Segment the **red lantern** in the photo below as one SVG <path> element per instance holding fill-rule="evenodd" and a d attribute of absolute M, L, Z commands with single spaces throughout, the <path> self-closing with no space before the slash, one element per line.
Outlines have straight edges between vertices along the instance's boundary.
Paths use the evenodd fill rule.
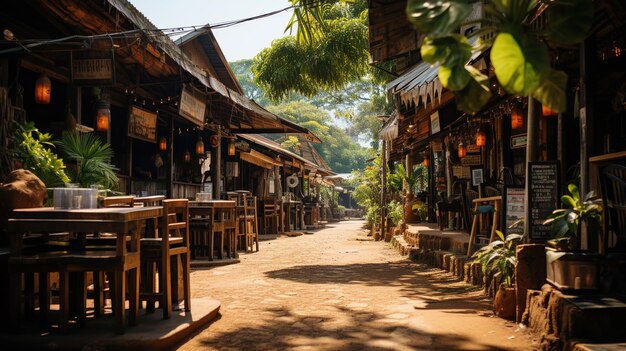
<path fill-rule="evenodd" d="M 95 106 L 96 108 L 96 130 L 102 132 L 108 131 L 109 127 L 110 115 L 110 105 L 107 101 L 103 100 L 97 101 Z"/>
<path fill-rule="evenodd" d="M 205 149 L 204 150 L 204 145 L 203 141 L 201 137 L 199 137 L 197 142 L 196 144 L 196 148 L 195 148 L 197 156 L 198 155 L 204 155 Z"/>
<path fill-rule="evenodd" d="M 478 147 L 482 147 L 486 145 L 486 133 L 483 131 L 479 129 L 477 132 L 476 137 L 476 144 Z"/>
<path fill-rule="evenodd" d="M 165 137 L 161 137 L 159 141 L 159 150 L 162 151 L 166 151 L 167 149 L 167 139 Z"/>
<path fill-rule="evenodd" d="M 542 115 L 545 117 L 551 117 L 559 115 L 557 114 L 559 113 L 553 110 L 549 107 L 545 105 L 542 105 Z"/>
<path fill-rule="evenodd" d="M 423 161 L 424 168 L 425 167 L 429 167 L 429 162 L 430 164 L 429 160 L 430 161 L 428 156 L 426 156 Z"/>
<path fill-rule="evenodd" d="M 466 148 L 463 143 L 459 143 L 457 153 L 459 158 L 463 158 L 467 155 L 467 151 Z"/>
<path fill-rule="evenodd" d="M 190 161 L 190 153 L 189 151 L 185 151 L 184 156 L 184 162 L 189 163 Z"/>
<path fill-rule="evenodd" d="M 522 111 L 518 109 L 514 109 L 511 114 L 511 127 L 513 130 L 523 128 L 524 124 L 524 116 L 523 111 Z"/>
<path fill-rule="evenodd" d="M 49 104 L 51 95 L 51 81 L 46 75 L 42 74 L 37 79 L 35 85 L 35 102 L 38 104 Z"/>

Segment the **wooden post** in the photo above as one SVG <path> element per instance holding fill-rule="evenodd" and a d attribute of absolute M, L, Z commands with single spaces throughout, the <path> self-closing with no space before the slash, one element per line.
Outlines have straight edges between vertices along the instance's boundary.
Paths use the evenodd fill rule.
<path fill-rule="evenodd" d="M 527 130 L 526 162 L 526 171 L 524 205 L 527 210 L 530 206 L 530 191 L 529 186 L 530 172 L 529 163 L 538 161 L 538 148 L 537 146 L 539 142 L 539 124 L 540 104 L 531 97 L 528 97 L 528 107 Z M 526 218 L 524 225 L 525 229 L 525 233 L 529 233 L 527 240 L 530 240 L 530 218 Z"/>
<path fill-rule="evenodd" d="M 220 199 L 221 194 L 220 190 L 221 174 L 221 140 L 219 130 L 216 135 L 218 139 L 217 146 L 211 149 L 211 158 L 212 156 L 211 163 L 212 161 L 211 168 L 211 175 L 213 186 L 213 199 Z"/>
<path fill-rule="evenodd" d="M 580 196 L 583 197 L 590 191 L 589 176 L 590 178 L 589 167 L 589 145 L 592 145 L 593 127 L 592 123 L 593 117 L 593 112 L 591 104 L 592 99 L 590 97 L 592 90 L 589 85 L 591 81 L 590 79 L 592 64 L 592 38 L 587 38 L 580 46 L 580 120 L 580 183 Z M 580 248 L 584 250 L 588 249 L 589 241 L 586 222 L 583 221 L 581 226 L 580 241 Z"/>
<path fill-rule="evenodd" d="M 381 217 L 380 224 L 381 238 L 384 238 L 385 233 L 386 211 L 386 202 L 385 204 L 386 198 L 386 171 L 387 167 L 386 156 L 386 141 L 384 140 L 382 141 L 381 160 L 382 173 L 381 178 L 381 203 L 380 207 Z"/>
<path fill-rule="evenodd" d="M 169 116 L 170 118 L 169 129 L 167 132 L 167 142 L 168 142 L 166 154 L 167 155 L 166 162 L 167 162 L 166 169 L 167 173 L 166 176 L 167 198 L 174 198 L 173 192 L 174 166 L 174 155 L 173 151 L 174 133 L 174 120 L 173 116 Z"/>

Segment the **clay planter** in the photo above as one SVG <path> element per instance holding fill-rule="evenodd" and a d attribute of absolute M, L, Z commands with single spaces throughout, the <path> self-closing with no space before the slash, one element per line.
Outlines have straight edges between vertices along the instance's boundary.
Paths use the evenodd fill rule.
<path fill-rule="evenodd" d="M 546 265 L 547 281 L 560 290 L 567 290 L 571 289 L 578 290 L 595 290 L 599 288 L 599 282 L 601 267 L 601 256 L 595 253 L 575 251 L 558 251 L 557 249 L 546 247 Z"/>
<path fill-rule="evenodd" d="M 501 285 L 496 294 L 494 300 L 494 310 L 496 315 L 502 318 L 510 319 L 514 319 L 516 315 L 516 292 L 515 287 L 509 287 Z"/>
<path fill-rule="evenodd" d="M 414 194 L 410 193 L 406 195 L 403 207 L 403 212 L 405 223 L 416 223 L 420 222 L 418 217 L 415 213 L 412 208 L 414 198 Z"/>
<path fill-rule="evenodd" d="M 372 235 L 374 240 L 376 241 L 380 240 L 381 236 L 380 237 L 379 227 L 375 225 L 374 225 L 371 230 Z"/>

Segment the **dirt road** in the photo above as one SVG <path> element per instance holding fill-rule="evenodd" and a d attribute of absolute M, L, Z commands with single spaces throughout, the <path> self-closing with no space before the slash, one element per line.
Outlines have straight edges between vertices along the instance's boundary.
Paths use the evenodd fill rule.
<path fill-rule="evenodd" d="M 181 350 L 533 350 L 531 335 L 514 323 L 493 317 L 489 303 L 480 291 L 442 271 L 411 262 L 397 254 L 388 243 L 367 241 L 359 221 L 348 221 L 330 225 L 326 229 L 296 237 L 281 237 L 274 240 L 261 242 L 260 253 L 241 254 L 241 264 L 192 271 L 192 292 L 194 297 L 210 297 L 222 301 L 221 316 L 205 329 L 181 346 Z"/>

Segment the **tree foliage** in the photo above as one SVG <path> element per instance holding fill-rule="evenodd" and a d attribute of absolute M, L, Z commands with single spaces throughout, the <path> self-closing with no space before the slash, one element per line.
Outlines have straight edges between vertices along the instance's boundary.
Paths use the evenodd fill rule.
<path fill-rule="evenodd" d="M 316 144 L 312 144 L 315 148 L 326 161 L 334 172 L 343 173 L 347 173 L 357 169 L 363 169 L 367 159 L 371 158 L 371 153 L 368 148 L 362 146 L 353 140 L 339 127 L 335 125 L 329 113 L 309 103 L 301 101 L 293 101 L 276 105 L 267 106 L 267 109 L 271 112 L 286 118 L 305 127 L 321 139 L 322 143 Z M 293 148 L 298 145 L 291 138 L 287 138 L 284 142 L 286 147 Z"/>
<path fill-rule="evenodd" d="M 489 0 L 484 4 L 485 16 L 481 21 L 481 29 L 468 36 L 458 34 L 458 29 L 472 11 L 471 0 L 443 0 L 431 1 L 409 0 L 407 4 L 407 16 L 419 32 L 427 34 L 421 49 L 422 58 L 426 62 L 439 65 L 439 78 L 443 86 L 455 92 L 459 108 L 467 112 L 478 112 L 488 101 L 491 95 L 488 77 L 468 64 L 471 55 L 491 48 L 490 60 L 499 84 L 510 94 L 521 96 L 531 96 L 555 111 L 561 112 L 566 109 L 566 73 L 551 67 L 549 49 L 558 46 L 570 46 L 583 40 L 590 28 L 593 17 L 593 2 L 588 0 Z M 547 26 L 539 30 L 533 27 L 533 21 L 542 15 L 547 16 Z M 487 37 L 485 33 L 493 33 L 496 35 Z"/>
<path fill-rule="evenodd" d="M 361 0 L 351 4 L 340 3 L 336 1 L 323 1 L 291 0 L 298 7 L 294 11 L 294 16 L 288 25 L 288 30 L 297 30 L 296 36 L 288 36 L 275 40 L 270 48 L 266 48 L 255 57 L 252 69 L 257 83 L 264 88 L 268 96 L 275 100 L 285 99 L 292 91 L 310 97 L 322 90 L 336 90 L 366 75 L 368 71 L 368 35 L 366 1 Z"/>

